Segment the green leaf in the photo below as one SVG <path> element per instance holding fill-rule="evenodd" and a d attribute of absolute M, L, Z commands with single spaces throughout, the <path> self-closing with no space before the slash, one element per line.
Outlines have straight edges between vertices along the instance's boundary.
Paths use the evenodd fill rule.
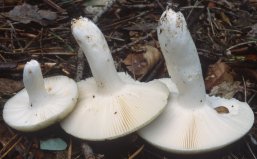
<path fill-rule="evenodd" d="M 67 144 L 63 139 L 59 138 L 49 138 L 51 139 L 44 140 L 40 140 L 40 149 L 43 150 L 58 151 L 65 150 L 67 148 Z"/>

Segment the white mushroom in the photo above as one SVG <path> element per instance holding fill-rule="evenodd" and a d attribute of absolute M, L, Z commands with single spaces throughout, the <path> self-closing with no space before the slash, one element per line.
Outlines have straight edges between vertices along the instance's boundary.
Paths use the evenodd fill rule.
<path fill-rule="evenodd" d="M 11 127 L 18 130 L 23 131 L 34 131 L 42 129 L 61 120 L 72 111 L 76 103 L 78 96 L 78 91 L 77 86 L 75 81 L 65 76 L 55 76 L 43 79 L 42 73 L 38 61 L 32 60 L 26 63 L 23 74 L 23 82 L 26 87 L 15 95 L 15 96 L 8 100 L 4 106 L 3 113 L 3 118 L 6 123 Z"/>
<path fill-rule="evenodd" d="M 206 96 L 204 83 L 199 59 L 195 45 L 187 28 L 186 22 L 181 12 L 176 13 L 170 9 L 163 13 L 160 19 L 160 23 L 158 27 L 158 37 L 171 79 L 161 79 L 169 88 L 171 92 L 171 97 L 168 103 L 167 110 L 154 121 L 146 127 L 142 129 L 139 133 L 141 137 L 153 145 L 166 151 L 178 153 L 199 153 L 214 150 L 225 146 L 234 142 L 247 133 L 252 126 L 254 121 L 254 116 L 252 111 L 248 104 L 234 99 L 225 99 L 217 97 Z"/>
<path fill-rule="evenodd" d="M 80 18 L 72 22 L 72 33 L 81 48 L 84 52 L 94 77 L 78 82 L 79 96 L 77 107 L 61 124 L 62 128 L 68 133 L 76 137 L 87 140 L 98 141 L 117 138 L 126 135 L 135 131 L 149 123 L 159 115 L 164 109 L 167 103 L 167 99 L 169 95 L 169 91 L 167 87 L 159 81 L 155 81 L 147 83 L 142 83 L 135 81 L 127 75 L 123 73 L 117 73 L 115 67 L 111 54 L 106 41 L 102 33 L 96 25 L 86 18 Z"/>

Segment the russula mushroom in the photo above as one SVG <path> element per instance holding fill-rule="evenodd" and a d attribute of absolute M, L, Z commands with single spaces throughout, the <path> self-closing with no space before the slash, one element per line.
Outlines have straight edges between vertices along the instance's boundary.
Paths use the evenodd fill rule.
<path fill-rule="evenodd" d="M 92 141 L 98 141 L 114 139 L 124 136 L 135 131 L 149 123 L 159 115 L 164 109 L 167 103 L 167 99 L 169 95 L 169 91 L 167 87 L 157 80 L 147 83 L 141 83 L 132 79 L 132 78 L 124 73 L 117 73 L 111 54 L 106 41 L 101 31 L 93 22 L 86 18 L 80 18 L 72 22 L 72 33 L 85 55 L 90 66 L 93 77 L 78 82 L 79 96 L 78 103 L 75 110 L 64 120 L 61 123 L 62 128 L 69 134 L 81 139 Z"/>
<path fill-rule="evenodd" d="M 11 127 L 20 131 L 30 132 L 31 131 L 36 131 L 45 128 L 50 125 L 61 120 L 73 110 L 77 101 L 78 95 L 78 91 L 77 86 L 75 81 L 65 76 L 55 76 L 43 79 L 41 69 L 39 64 L 36 60 L 32 60 L 26 63 L 23 73 L 23 81 L 25 88 L 19 92 L 5 103 L 3 111 L 3 118 L 6 123 Z"/>
<path fill-rule="evenodd" d="M 237 140 L 247 133 L 252 126 L 254 121 L 254 116 L 252 111 L 248 104 L 234 99 L 226 99 L 218 97 L 211 97 L 206 95 L 200 62 L 195 45 L 187 28 L 186 22 L 182 13 L 177 13 L 170 9 L 167 9 L 162 15 L 160 19 L 160 23 L 157 29 L 158 37 L 162 52 L 164 56 L 169 74 L 172 78 L 161 79 L 169 88 L 171 93 L 167 108 L 164 113 L 160 115 L 157 119 L 147 126 L 139 131 L 139 135 L 149 143 L 165 151 L 186 154 L 200 153 L 221 148 L 236 141 Z"/>

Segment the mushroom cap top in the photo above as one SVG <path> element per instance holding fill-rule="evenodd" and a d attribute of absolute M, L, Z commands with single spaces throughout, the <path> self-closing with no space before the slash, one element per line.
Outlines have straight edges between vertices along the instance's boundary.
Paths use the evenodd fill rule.
<path fill-rule="evenodd" d="M 89 78 L 85 80 L 78 82 L 79 96 L 78 102 L 75 110 L 66 118 L 61 122 L 61 126 L 67 133 L 79 138 L 82 139 L 94 141 L 109 140 L 124 136 L 137 130 L 145 126 L 158 116 L 164 109 L 167 103 L 167 99 L 169 95 L 169 91 L 166 86 L 157 80 L 146 83 L 136 81 L 126 74 L 122 73 L 117 74 L 125 84 L 114 92 L 106 93 L 99 92 L 94 78 Z"/>
<path fill-rule="evenodd" d="M 78 95 L 78 91 L 77 86 L 75 81 L 65 76 L 52 76 L 54 77 L 45 78 L 44 81 L 45 87 L 47 94 L 44 96 L 38 96 L 38 101 L 31 106 L 28 94 L 25 88 L 19 92 L 5 103 L 3 113 L 3 118 L 6 123 L 11 127 L 18 130 L 27 132 L 32 131 L 36 131 L 44 128 L 61 120 L 73 110 L 77 101 Z"/>
<path fill-rule="evenodd" d="M 147 126 L 139 131 L 139 135 L 149 143 L 163 150 L 170 152 L 187 154 L 200 153 L 209 151 L 221 148 L 234 142 L 246 134 L 252 126 L 254 121 L 254 116 L 253 112 L 247 103 L 239 101 L 235 99 L 226 99 L 218 97 L 214 97 L 206 96 L 206 103 L 201 107 L 194 109 L 188 109 L 185 107 L 180 106 L 176 99 L 178 95 L 177 89 L 174 83 L 169 79 L 161 79 L 169 88 L 171 92 L 171 98 L 168 102 L 167 108 L 157 119 Z M 216 111 L 221 108 L 225 111 Z"/>

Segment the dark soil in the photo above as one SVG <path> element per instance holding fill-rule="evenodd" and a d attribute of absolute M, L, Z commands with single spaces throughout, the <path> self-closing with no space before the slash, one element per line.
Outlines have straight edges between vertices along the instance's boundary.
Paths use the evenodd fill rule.
<path fill-rule="evenodd" d="M 70 21 L 80 16 L 94 17 L 84 13 L 83 0 L 54 0 L 54 5 L 48 0 L 1 0 L 0 5 L 0 120 L 0 158 L 9 159 L 44 159 L 48 158 L 65 159 L 91 159 L 95 158 L 120 159 L 126 158 L 145 159 L 162 159 L 166 158 L 175 159 L 187 158 L 230 159 L 257 159 L 257 127 L 256 122 L 250 132 L 241 140 L 223 149 L 217 151 L 199 155 L 190 156 L 166 153 L 153 147 L 141 139 L 135 134 L 114 141 L 98 142 L 85 142 L 67 135 L 57 124 L 40 132 L 29 133 L 22 133 L 9 128 L 2 119 L 2 110 L 5 102 L 19 90 L 23 88 L 22 83 L 22 72 L 25 63 L 31 59 L 37 59 L 41 64 L 44 77 L 63 74 L 77 80 L 91 76 L 90 69 L 84 57 L 78 56 L 79 49 L 70 31 Z M 241 82 L 233 97 L 242 101 L 246 100 L 254 111 L 257 111 L 257 10 L 257 0 L 225 0 L 221 1 L 203 0 L 167 0 L 117 0 L 103 15 L 96 23 L 105 35 L 110 48 L 118 70 L 128 72 L 133 76 L 142 81 L 146 81 L 167 76 L 167 71 L 163 59 L 159 59 L 147 73 L 140 75 L 134 75 L 122 61 L 130 54 L 142 54 L 144 50 L 137 49 L 147 44 L 160 50 L 156 33 L 156 26 L 161 15 L 167 6 L 183 13 L 187 20 L 188 26 L 198 50 L 202 66 L 204 77 L 207 78 L 210 73 L 209 67 L 218 61 L 224 63 L 233 73 L 221 72 L 221 76 L 211 84 L 207 82 L 208 87 L 207 92 L 224 81 L 232 79 L 222 76 L 228 73 L 236 81 Z M 56 19 L 33 19 L 25 24 L 23 19 L 14 20 L 7 13 L 16 6 L 25 3 L 32 5 L 37 5 L 40 10 L 50 10 L 57 13 Z M 41 139 L 60 137 L 69 145 L 65 151 L 43 151 L 38 147 Z M 80 146 L 87 143 L 95 154 L 85 158 L 84 150 Z"/>

